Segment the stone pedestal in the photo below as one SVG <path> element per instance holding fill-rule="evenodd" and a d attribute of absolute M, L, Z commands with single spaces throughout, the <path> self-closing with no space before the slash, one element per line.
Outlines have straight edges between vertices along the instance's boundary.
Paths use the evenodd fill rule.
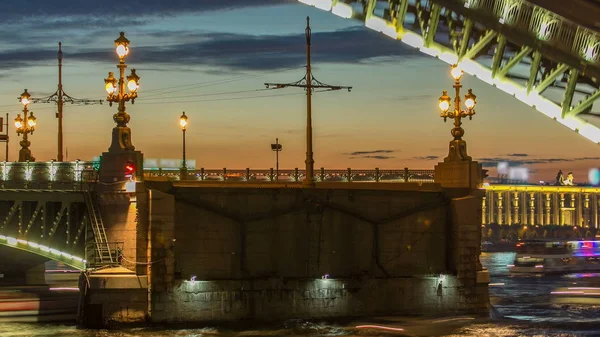
<path fill-rule="evenodd" d="M 440 184 L 446 188 L 461 188 L 476 189 L 482 186 L 483 180 L 482 166 L 477 162 L 469 160 L 464 160 L 460 161 L 450 161 L 439 163 L 435 166 L 435 182 Z"/>
<path fill-rule="evenodd" d="M 128 161 L 132 162 L 134 164 L 135 170 L 134 174 L 132 178 L 136 181 L 143 181 L 143 155 L 141 151 L 123 150 L 117 150 L 113 151 L 109 150 L 108 152 L 103 152 L 101 159 L 99 177 L 100 182 L 106 184 L 124 182 L 127 180 L 125 176 L 125 167 Z"/>

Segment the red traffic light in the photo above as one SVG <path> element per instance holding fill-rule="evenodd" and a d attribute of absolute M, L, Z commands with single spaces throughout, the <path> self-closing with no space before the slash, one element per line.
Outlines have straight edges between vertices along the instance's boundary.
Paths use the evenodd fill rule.
<path fill-rule="evenodd" d="M 128 176 L 132 176 L 134 174 L 135 168 L 134 164 L 130 161 L 126 163 L 125 168 L 125 175 Z"/>

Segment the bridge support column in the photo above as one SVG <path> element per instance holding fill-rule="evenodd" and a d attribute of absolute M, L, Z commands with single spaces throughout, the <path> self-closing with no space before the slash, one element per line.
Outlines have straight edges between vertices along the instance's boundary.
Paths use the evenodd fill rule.
<path fill-rule="evenodd" d="M 482 170 L 482 166 L 477 162 L 469 160 L 455 160 L 457 161 L 440 162 L 435 167 L 435 182 L 440 184 L 446 188 L 460 188 L 475 189 L 480 188 L 483 181 Z"/>
<path fill-rule="evenodd" d="M 133 163 L 135 170 L 134 176 L 131 178 L 136 181 L 143 181 L 143 155 L 141 151 L 121 150 L 110 150 L 107 152 L 103 152 L 101 159 L 99 177 L 100 183 L 105 184 L 116 184 L 114 185 L 103 185 L 103 189 L 121 189 L 124 187 L 117 183 L 127 181 L 125 174 L 125 167 L 128 162 Z"/>

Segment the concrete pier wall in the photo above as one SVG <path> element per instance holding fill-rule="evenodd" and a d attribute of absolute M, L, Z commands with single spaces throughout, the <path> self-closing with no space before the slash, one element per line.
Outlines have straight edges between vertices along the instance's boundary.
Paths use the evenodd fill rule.
<path fill-rule="evenodd" d="M 148 316 L 154 322 L 183 322 L 246 319 L 283 319 L 299 317 L 332 317 L 372 315 L 485 313 L 488 303 L 486 278 L 479 262 L 481 196 L 450 198 L 458 192 L 446 190 L 435 184 L 392 184 L 385 186 L 322 184 L 310 190 L 293 187 L 230 187 L 186 184 L 152 183 L 148 195 L 149 254 L 148 269 L 150 290 Z"/>

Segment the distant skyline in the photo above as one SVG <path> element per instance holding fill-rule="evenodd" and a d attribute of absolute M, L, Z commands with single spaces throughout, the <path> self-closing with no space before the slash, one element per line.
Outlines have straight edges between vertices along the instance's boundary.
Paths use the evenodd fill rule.
<path fill-rule="evenodd" d="M 58 41 L 62 41 L 64 56 L 63 79 L 65 92 L 76 98 L 105 99 L 104 80 L 109 71 L 117 72 L 113 41 L 122 30 L 131 42 L 131 52 L 125 62 L 141 76 L 139 95 L 135 105 L 127 104 L 133 143 L 148 158 L 181 158 L 181 138 L 178 119 L 184 110 L 189 118 L 187 137 L 187 158 L 196 160 L 197 168 L 267 168 L 275 166 L 275 155 L 269 148 L 277 136 L 284 147 L 280 155 L 280 168 L 304 168 L 306 98 L 302 89 L 265 90 L 263 82 L 293 82 L 302 78 L 305 64 L 304 30 L 307 16 L 311 17 L 314 76 L 326 84 L 354 86 L 353 92 L 340 91 L 316 94 L 313 99 L 313 114 L 315 167 L 368 169 L 417 168 L 429 169 L 446 156 L 452 123 L 440 119 L 437 102 L 442 90 L 453 89 L 448 65 L 367 28 L 357 21 L 346 20 L 294 1 L 279 0 L 174 0 L 149 4 L 141 0 L 132 0 L 123 4 L 43 0 L 22 2 L 0 0 L 0 28 L 6 33 L 0 36 L 0 117 L 9 112 L 10 160 L 16 160 L 20 148 L 12 121 L 22 109 L 16 98 L 26 88 L 37 98 L 56 92 L 57 78 L 56 57 Z M 462 81 L 465 88 L 472 88 L 478 98 L 477 115 L 463 123 L 469 155 L 492 170 L 501 161 L 530 168 L 530 181 L 553 180 L 558 169 L 574 172 L 576 182 L 586 181 L 588 168 L 599 167 L 599 147 L 508 95 L 466 74 Z M 69 159 L 90 160 L 108 149 L 116 106 L 106 103 L 95 106 L 64 106 L 65 148 Z M 57 123 L 54 104 L 31 104 L 30 108 L 39 120 L 35 133 L 30 137 L 32 154 L 39 162 L 55 158 Z"/>

